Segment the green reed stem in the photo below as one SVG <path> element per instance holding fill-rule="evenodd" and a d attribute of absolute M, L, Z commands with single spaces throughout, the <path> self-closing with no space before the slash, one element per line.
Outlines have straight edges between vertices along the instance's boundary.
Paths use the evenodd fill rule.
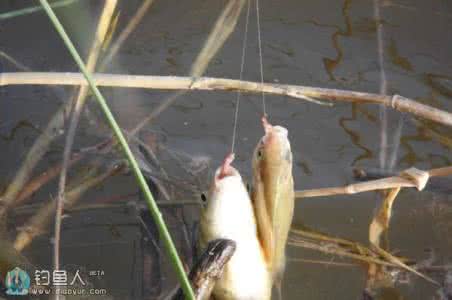
<path fill-rule="evenodd" d="M 37 12 L 42 10 L 44 9 L 40 6 L 31 6 L 33 7 L 28 7 L 26 8 L 13 11 L 0 14 L 0 20 L 3 20 L 16 17 L 25 15 Z M 53 8 L 57 8 L 67 6 L 79 0 L 62 0 L 60 1 L 56 1 L 49 5 Z"/>
<path fill-rule="evenodd" d="M 169 253 L 170 259 L 176 272 L 182 288 L 187 299 L 195 300 L 195 298 L 189 281 L 187 277 L 177 251 L 166 226 L 161 213 L 145 180 L 121 130 L 117 123 L 104 98 L 94 83 L 91 75 L 87 70 L 82 60 L 62 25 L 53 11 L 47 0 L 39 0 L 42 6 L 48 15 L 50 20 L 64 42 L 70 53 L 85 77 L 95 97 L 104 113 L 130 164 L 132 170 L 144 194 L 151 213 L 157 225 L 160 234 L 163 238 L 164 244 L 166 249 Z"/>

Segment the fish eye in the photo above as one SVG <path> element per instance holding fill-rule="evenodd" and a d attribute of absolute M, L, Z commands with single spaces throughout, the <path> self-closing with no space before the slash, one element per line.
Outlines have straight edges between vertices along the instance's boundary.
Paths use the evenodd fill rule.
<path fill-rule="evenodd" d="M 257 154 L 258 158 L 262 158 L 263 155 L 262 150 L 258 150 Z"/>
<path fill-rule="evenodd" d="M 202 193 L 201 196 L 201 201 L 204 203 L 208 202 L 207 201 L 207 197 L 205 193 Z"/>

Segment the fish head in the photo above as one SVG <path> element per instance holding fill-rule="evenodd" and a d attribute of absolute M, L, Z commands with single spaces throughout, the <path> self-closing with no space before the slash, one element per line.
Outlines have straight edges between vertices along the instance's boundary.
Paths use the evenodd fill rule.
<path fill-rule="evenodd" d="M 254 151 L 253 158 L 253 172 L 260 172 L 260 177 L 268 177 L 275 178 L 291 172 L 292 170 L 292 155 L 290 143 L 288 137 L 288 130 L 281 126 L 274 126 L 269 123 L 265 117 L 263 117 L 262 122 L 265 133 L 263 137 L 261 138 Z"/>
<path fill-rule="evenodd" d="M 217 194 L 225 192 L 230 186 L 236 184 L 237 182 L 241 183 L 242 179 L 240 174 L 237 169 L 236 169 L 231 165 L 235 157 L 234 153 L 229 153 L 225 158 L 222 163 L 217 169 L 214 174 L 214 178 L 210 187 L 209 193 L 210 197 L 215 193 Z"/>

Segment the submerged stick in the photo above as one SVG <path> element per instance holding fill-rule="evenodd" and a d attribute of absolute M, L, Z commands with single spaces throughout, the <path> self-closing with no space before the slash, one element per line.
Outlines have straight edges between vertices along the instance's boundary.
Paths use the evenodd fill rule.
<path fill-rule="evenodd" d="M 35 237 L 41 234 L 50 224 L 56 208 L 56 200 L 51 200 L 49 201 L 35 213 L 23 228 L 18 234 L 14 243 L 14 247 L 17 251 L 21 251 L 31 243 Z M 108 178 L 117 174 L 123 169 L 124 165 L 116 164 L 109 168 L 105 173 L 97 173 L 89 177 L 82 183 L 71 189 L 66 193 L 65 200 L 65 206 L 70 209 L 78 199 L 87 191 L 103 182 Z"/>
<path fill-rule="evenodd" d="M 87 70 L 81 58 L 59 20 L 46 0 L 40 0 L 41 5 L 44 7 L 52 23 L 67 47 L 74 60 L 82 72 L 94 95 L 105 115 L 116 137 L 130 164 L 132 170 L 140 187 L 144 194 L 149 206 L 149 209 L 158 228 L 160 234 L 163 238 L 164 244 L 170 256 L 172 263 L 185 294 L 188 299 L 194 299 L 193 292 L 174 244 L 157 205 L 142 173 L 133 155 L 121 130 L 109 108 L 105 99 L 97 87 L 91 75 Z"/>
<path fill-rule="evenodd" d="M 67 111 L 71 107 L 65 103 L 51 119 L 41 135 L 37 138 L 25 157 L 25 159 L 17 171 L 13 179 L 8 186 L 5 192 L 0 198 L 0 221 L 6 220 L 6 213 L 8 208 L 12 205 L 20 191 L 29 179 L 32 171 L 46 152 L 51 142 L 56 138 L 62 134 L 61 128 L 65 120 Z M 1 231 L 5 229 L 0 229 Z"/>
<path fill-rule="evenodd" d="M 296 198 L 318 197 L 323 196 L 327 196 L 348 194 L 353 194 L 370 191 L 388 189 L 402 187 L 415 187 L 422 190 L 427 182 L 423 182 L 424 186 L 421 186 L 419 182 L 416 182 L 416 178 L 412 178 L 402 175 L 369 181 L 337 187 L 303 190 L 295 192 Z M 427 176 L 427 180 L 431 177 L 439 177 L 452 175 L 452 166 L 444 167 L 432 169 L 428 171 L 417 171 L 423 172 Z"/>
<path fill-rule="evenodd" d="M 210 242 L 196 263 L 192 268 L 189 275 L 189 279 L 194 290 L 196 300 L 209 300 L 216 282 L 221 276 L 223 272 L 223 269 L 234 253 L 236 248 L 236 244 L 234 241 L 226 239 L 218 239 Z M 172 299 L 175 300 L 184 300 L 183 294 L 180 288 Z"/>
<path fill-rule="evenodd" d="M 62 164 L 60 163 L 51 167 L 44 172 L 29 181 L 26 185 L 21 191 L 14 202 L 14 206 L 20 205 L 24 203 L 30 196 L 38 190 L 45 184 L 51 180 L 55 177 L 61 172 L 62 168 Z M 84 156 L 80 153 L 74 153 L 68 163 L 67 168 L 75 164 L 80 161 Z"/>
<path fill-rule="evenodd" d="M 214 90 L 237 91 L 256 93 L 264 92 L 269 94 L 282 95 L 297 99 L 313 98 L 334 101 L 368 104 L 381 104 L 397 110 L 401 112 L 405 112 L 452 127 L 452 114 L 448 112 L 420 103 L 408 98 L 398 95 L 389 96 L 369 93 L 332 89 L 292 85 L 269 83 L 263 83 L 220 78 L 204 77 L 196 78 L 176 76 L 127 75 L 109 74 L 93 74 L 93 79 L 96 85 L 101 86 L 171 90 Z M 0 73 L 0 86 L 13 85 L 80 85 L 87 84 L 82 74 L 78 73 L 36 72 Z"/>
<path fill-rule="evenodd" d="M 0 198 L 0 220 L 5 219 L 5 215 L 7 210 L 13 203 L 24 185 L 28 180 L 32 171 L 36 166 L 44 154 L 46 153 L 51 142 L 63 133 L 62 129 L 68 113 L 71 109 L 73 103 L 69 102 L 62 105 L 58 111 L 53 116 L 39 137 L 34 142 L 27 154 L 25 159 L 16 173 L 13 179 L 8 186 L 4 194 Z M 129 22 L 125 30 L 126 34 L 121 33 L 119 39 L 112 45 L 112 50 L 103 61 L 101 65 L 106 66 L 111 61 L 124 41 L 129 35 L 131 31 L 135 30 L 136 25 L 132 26 L 131 27 Z M 134 22 L 133 18 L 130 22 Z"/>

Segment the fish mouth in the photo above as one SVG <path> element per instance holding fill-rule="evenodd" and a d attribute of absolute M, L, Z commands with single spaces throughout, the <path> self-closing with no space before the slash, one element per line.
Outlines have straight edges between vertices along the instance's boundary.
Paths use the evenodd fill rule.
<path fill-rule="evenodd" d="M 264 128 L 265 134 L 263 141 L 264 144 L 272 144 L 276 142 L 282 143 L 286 144 L 285 141 L 288 141 L 288 130 L 285 128 L 281 126 L 276 125 L 276 126 L 271 125 L 268 121 L 266 117 L 264 117 L 266 116 L 262 117 L 262 123 Z"/>
<path fill-rule="evenodd" d="M 225 158 L 222 164 L 218 170 L 216 176 L 216 180 L 220 180 L 225 178 L 228 177 L 237 175 L 237 171 L 233 166 L 232 168 L 231 163 L 234 161 L 235 157 L 234 153 L 229 153 Z"/>

